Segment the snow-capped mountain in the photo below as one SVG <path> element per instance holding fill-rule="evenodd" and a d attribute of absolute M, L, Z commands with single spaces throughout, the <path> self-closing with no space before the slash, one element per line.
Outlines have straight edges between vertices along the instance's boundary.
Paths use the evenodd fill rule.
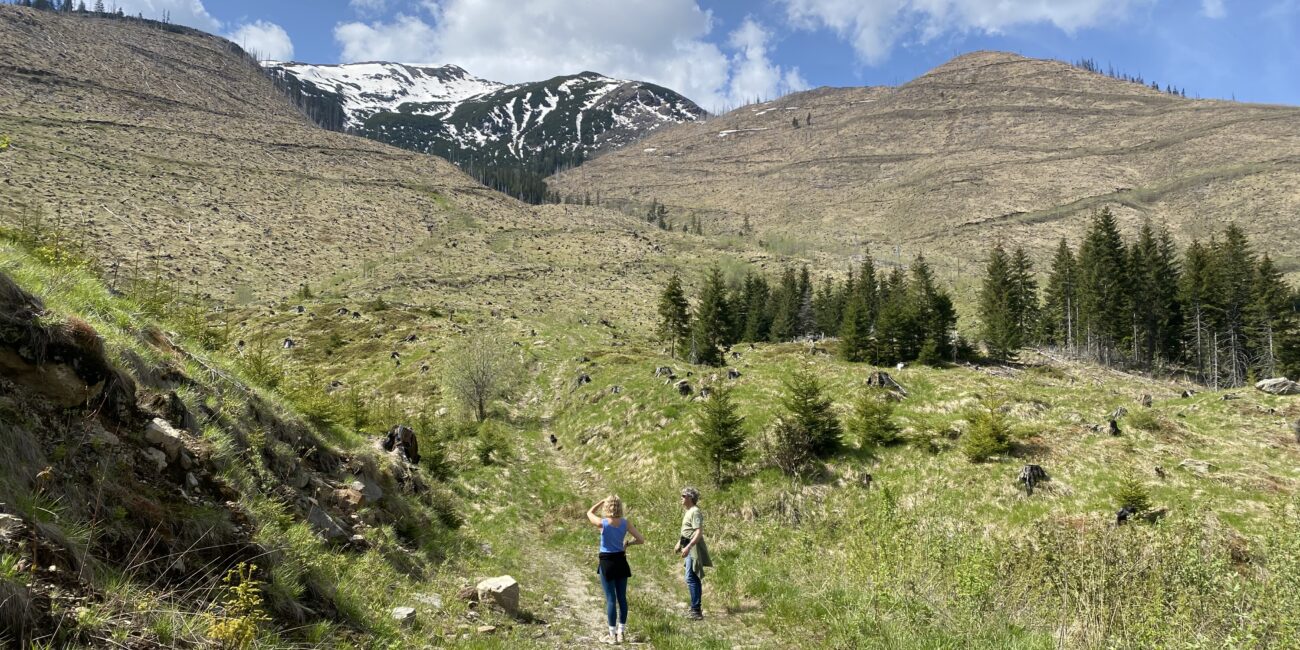
<path fill-rule="evenodd" d="M 267 61 L 262 65 L 276 77 L 291 76 L 298 82 L 315 88 L 322 92 L 337 95 L 346 114 L 346 128 L 361 128 L 366 118 L 382 112 L 395 112 L 404 103 L 431 104 L 451 104 L 501 88 L 505 84 L 477 78 L 456 65 L 429 65 L 371 62 L 340 65 L 321 65 Z"/>
<path fill-rule="evenodd" d="M 660 127 L 703 118 L 707 114 L 692 101 L 671 90 L 650 83 L 615 79 L 589 72 L 530 83 L 507 85 L 474 76 L 456 65 L 410 65 L 382 62 L 335 65 L 318 65 L 269 61 L 263 64 L 278 83 L 296 89 L 300 103 L 312 114 L 343 115 L 333 126 L 402 147 L 439 155 L 466 166 L 521 166 L 531 173 L 546 175 L 561 167 L 575 165 L 596 151 L 625 145 Z M 313 111 L 311 104 L 326 107 Z"/>

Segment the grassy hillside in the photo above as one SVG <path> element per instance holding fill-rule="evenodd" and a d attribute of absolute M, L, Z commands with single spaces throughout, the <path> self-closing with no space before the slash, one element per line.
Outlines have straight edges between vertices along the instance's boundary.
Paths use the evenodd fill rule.
<path fill-rule="evenodd" d="M 639 214 L 654 200 L 666 204 L 673 218 L 699 214 L 709 232 L 739 232 L 747 219 L 762 240 L 793 240 L 828 251 L 858 252 L 868 244 L 880 256 L 900 245 L 904 261 L 920 250 L 933 259 L 975 260 L 984 252 L 966 244 L 1003 237 L 1045 257 L 1061 235 L 1077 241 L 1088 213 L 1109 205 L 1129 229 L 1147 218 L 1168 224 L 1180 241 L 1206 237 L 1235 221 L 1255 237 L 1270 239 L 1267 250 L 1296 272 L 1298 162 L 1295 156 L 1300 108 L 1181 98 L 1056 62 L 987 51 L 961 56 L 899 87 L 821 88 L 741 108 L 708 121 L 677 126 L 552 178 L 548 183 L 562 194 L 599 193 L 610 206 L 628 205 Z"/>

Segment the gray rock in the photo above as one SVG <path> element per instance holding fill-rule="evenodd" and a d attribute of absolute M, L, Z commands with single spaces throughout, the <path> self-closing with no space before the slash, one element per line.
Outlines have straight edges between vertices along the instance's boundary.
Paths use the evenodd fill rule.
<path fill-rule="evenodd" d="M 1186 459 L 1181 462 L 1179 466 L 1184 469 L 1193 473 L 1204 476 L 1217 469 L 1217 466 L 1207 461 L 1194 459 Z"/>
<path fill-rule="evenodd" d="M 20 538 L 23 534 L 25 526 L 23 521 L 20 517 L 13 515 L 0 513 L 0 542 L 6 542 Z"/>
<path fill-rule="evenodd" d="M 331 540 L 348 537 L 348 533 L 328 512 L 316 505 L 311 505 L 307 518 L 310 525 L 326 539 Z"/>
<path fill-rule="evenodd" d="M 485 579 L 476 585 L 476 593 L 480 602 L 489 602 L 495 604 L 509 614 L 514 615 L 519 612 L 520 587 L 517 581 L 508 575 Z"/>
<path fill-rule="evenodd" d="M 443 605 L 442 597 L 438 594 L 415 594 L 414 599 L 419 603 L 435 610 L 440 610 Z"/>
<path fill-rule="evenodd" d="M 414 623 L 415 619 L 415 608 L 406 606 L 394 607 L 391 611 L 391 616 L 393 620 L 403 625 L 410 625 Z"/>
<path fill-rule="evenodd" d="M 153 447 L 149 447 L 140 452 L 147 462 L 154 464 L 157 471 L 161 472 L 166 469 L 168 462 L 166 453 L 159 449 Z"/>
<path fill-rule="evenodd" d="M 146 441 L 161 448 L 165 452 L 167 459 L 176 459 L 183 448 L 184 444 L 179 432 L 169 423 L 161 418 L 155 418 L 146 425 L 145 434 Z"/>
<path fill-rule="evenodd" d="M 1283 377 L 1260 380 L 1255 386 L 1259 391 L 1275 395 L 1300 395 L 1300 384 Z"/>
<path fill-rule="evenodd" d="M 185 482 L 187 487 L 191 490 L 197 489 L 200 485 L 200 483 L 196 476 L 192 473 L 186 473 L 185 478 Z"/>
<path fill-rule="evenodd" d="M 384 492 L 380 486 L 376 482 L 369 479 L 363 475 L 357 475 L 355 479 L 350 486 L 361 493 L 365 503 L 378 503 L 384 496 Z"/>

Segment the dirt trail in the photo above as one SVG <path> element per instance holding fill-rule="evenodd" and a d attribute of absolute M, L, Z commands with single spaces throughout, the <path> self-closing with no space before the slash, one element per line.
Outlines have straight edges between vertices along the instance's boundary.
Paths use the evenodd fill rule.
<path fill-rule="evenodd" d="M 599 590 L 593 574 L 589 575 L 585 568 L 593 564 L 592 556 L 546 548 L 540 561 L 546 562 L 559 575 L 563 575 L 563 603 L 557 610 L 566 610 L 579 628 L 578 636 L 570 641 L 570 647 L 605 647 L 600 641 L 606 630 L 604 615 L 604 595 Z M 732 648 L 764 648 L 780 646 L 762 626 L 742 621 L 742 614 L 729 612 L 719 604 L 716 608 L 706 607 L 706 620 L 698 625 L 706 633 L 729 641 Z M 534 443 L 537 450 L 550 459 L 576 493 L 586 493 L 602 482 L 598 473 L 575 462 L 571 454 L 557 453 L 550 444 L 550 430 L 551 413 L 546 413 L 541 420 L 543 425 Z M 651 600 L 659 611 L 685 614 L 685 587 L 673 592 L 663 584 L 663 580 L 647 574 L 651 568 L 639 572 L 635 587 L 640 597 Z M 654 643 L 638 633 L 635 624 L 630 620 L 630 637 L 623 646 L 654 648 Z M 707 585 L 704 597 L 709 597 Z"/>

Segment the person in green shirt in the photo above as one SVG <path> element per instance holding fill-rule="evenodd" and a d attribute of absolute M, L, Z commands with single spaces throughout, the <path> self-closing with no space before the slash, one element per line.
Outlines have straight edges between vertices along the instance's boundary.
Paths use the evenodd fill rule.
<path fill-rule="evenodd" d="M 703 534 L 703 516 L 698 505 L 699 491 L 693 487 L 685 487 L 681 492 L 681 500 L 684 510 L 678 543 L 674 550 L 684 559 L 684 572 L 686 585 L 690 596 L 690 608 L 689 619 L 698 620 L 703 619 L 701 605 L 703 568 L 712 566 Z"/>

